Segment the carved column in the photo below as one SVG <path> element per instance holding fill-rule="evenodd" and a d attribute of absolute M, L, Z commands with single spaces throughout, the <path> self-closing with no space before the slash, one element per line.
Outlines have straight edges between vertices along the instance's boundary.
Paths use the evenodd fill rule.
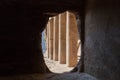
<path fill-rule="evenodd" d="M 66 44 L 66 49 L 67 59 L 66 57 L 67 62 L 66 60 L 67 66 L 72 67 L 74 67 L 77 63 L 77 47 L 78 35 L 77 28 L 76 19 L 73 13 L 67 12 L 66 11 L 67 15 L 67 22 L 66 27 L 67 25 L 66 34 L 66 42 L 67 46 Z"/>
<path fill-rule="evenodd" d="M 50 59 L 53 59 L 53 18 L 52 18 L 48 21 L 50 21 L 49 34 L 49 55 Z"/>
<path fill-rule="evenodd" d="M 47 44 L 47 56 L 49 59 L 49 32 L 50 22 L 48 22 L 47 25 L 46 30 L 47 32 L 46 37 L 47 35 L 46 39 L 47 37 L 46 41 L 47 40 L 46 46 Z"/>
<path fill-rule="evenodd" d="M 61 64 L 65 64 L 66 62 L 66 13 L 63 13 L 59 15 L 59 61 Z"/>
<path fill-rule="evenodd" d="M 54 33 L 53 42 L 53 59 L 56 61 L 58 61 L 58 24 L 59 26 L 58 21 L 58 16 L 57 16 L 55 17 L 54 18 L 54 28 L 53 35 Z"/>

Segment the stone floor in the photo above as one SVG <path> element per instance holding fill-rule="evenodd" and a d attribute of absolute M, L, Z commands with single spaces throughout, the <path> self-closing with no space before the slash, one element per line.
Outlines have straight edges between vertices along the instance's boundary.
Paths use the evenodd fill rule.
<path fill-rule="evenodd" d="M 58 61 L 54 61 L 49 59 L 45 57 L 44 60 L 45 58 L 45 62 L 48 67 L 49 68 L 51 72 L 57 73 L 61 73 L 68 72 L 74 68 L 72 67 L 67 67 L 67 65 L 65 64 L 59 64 L 59 62 Z"/>

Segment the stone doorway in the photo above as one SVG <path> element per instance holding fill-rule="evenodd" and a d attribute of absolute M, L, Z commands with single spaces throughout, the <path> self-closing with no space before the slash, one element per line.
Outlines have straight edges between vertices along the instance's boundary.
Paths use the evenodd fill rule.
<path fill-rule="evenodd" d="M 50 17 L 45 29 L 43 32 L 42 46 L 46 45 L 45 46 L 46 48 L 44 51 L 43 49 L 45 62 L 48 67 L 52 72 L 57 73 L 69 72 L 70 71 L 76 66 L 79 61 L 81 54 L 80 49 L 81 49 L 79 34 L 78 36 L 77 22 L 76 15 L 74 13 L 67 11 L 65 12 L 52 17 Z M 45 45 L 44 43 L 45 41 Z"/>

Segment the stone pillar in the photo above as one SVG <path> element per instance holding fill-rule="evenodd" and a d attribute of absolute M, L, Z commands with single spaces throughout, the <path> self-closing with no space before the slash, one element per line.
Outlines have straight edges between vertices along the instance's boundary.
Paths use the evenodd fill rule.
<path fill-rule="evenodd" d="M 77 45 L 77 58 L 78 56 L 77 61 L 78 61 L 78 63 L 81 58 L 81 42 L 79 38 Z"/>
<path fill-rule="evenodd" d="M 65 64 L 66 62 L 66 13 L 63 13 L 59 15 L 59 61 L 61 64 Z"/>
<path fill-rule="evenodd" d="M 47 38 L 46 36 L 47 40 L 46 44 L 47 46 L 47 52 L 46 50 L 47 54 L 47 58 L 49 58 L 49 31 L 50 23 L 49 21 L 46 28 L 47 34 L 46 33 Z"/>
<path fill-rule="evenodd" d="M 54 35 L 53 40 L 53 60 L 58 61 L 58 24 L 59 26 L 58 21 L 58 16 L 54 17 L 54 26 L 53 37 Z"/>
<path fill-rule="evenodd" d="M 76 18 L 73 13 L 67 12 L 66 11 L 67 16 L 66 16 L 67 18 L 67 22 L 66 27 L 67 25 L 66 34 L 66 52 L 67 56 L 66 60 L 67 66 L 72 67 L 74 67 L 77 63 L 77 48 L 78 34 L 77 29 Z"/>
<path fill-rule="evenodd" d="M 50 21 L 49 32 L 49 58 L 52 59 L 53 59 L 53 18 L 52 18 L 48 21 Z"/>

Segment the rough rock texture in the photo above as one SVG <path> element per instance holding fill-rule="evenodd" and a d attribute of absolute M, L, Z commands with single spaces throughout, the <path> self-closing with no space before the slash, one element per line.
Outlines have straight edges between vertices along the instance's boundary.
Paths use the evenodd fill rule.
<path fill-rule="evenodd" d="M 45 73 L 47 68 L 44 62 L 40 42 L 41 44 L 41 33 L 45 27 L 48 20 L 48 17 L 51 16 L 55 15 L 66 10 L 69 10 L 79 12 L 80 20 L 80 29 L 82 48 L 82 61 L 79 62 L 77 67 L 83 72 L 86 72 L 102 80 L 119 80 L 120 78 L 119 74 L 120 74 L 120 42 L 120 4 L 119 6 L 120 2 L 119 0 L 86 0 L 85 4 L 83 3 L 85 0 L 0 0 L 0 54 L 0 75 L 9 75 L 14 74 L 12 75 L 20 74 L 41 73 Z M 45 76 L 46 75 L 42 75 L 41 77 Z M 26 79 L 21 79 L 24 80 L 28 80 Z M 82 67 L 80 66 L 82 63 Z M 18 80 L 17 77 L 16 80 Z"/>
<path fill-rule="evenodd" d="M 29 73 L 34 73 L 39 72 L 44 73 L 45 71 L 45 64 L 43 58 L 41 46 L 41 34 L 40 34 L 44 28 L 46 23 L 48 19 L 48 17 L 44 16 L 42 13 L 38 12 L 35 10 L 33 10 L 30 8 L 23 7 L 14 3 L 14 5 L 9 6 L 5 4 L 3 4 L 5 6 L 1 6 L 2 4 L 0 5 L 0 33 L 1 31 L 0 38 L 0 75 L 20 74 Z"/>
<path fill-rule="evenodd" d="M 118 0 L 96 0 L 88 0 L 87 4 L 88 3 L 86 11 L 85 26 L 85 49 L 84 47 L 85 55 L 85 60 L 84 58 L 85 64 L 85 72 L 86 72 L 92 75 L 97 77 L 98 79 L 103 80 L 120 80 L 120 45 L 120 1 Z"/>
<path fill-rule="evenodd" d="M 44 73 L 48 71 L 49 73 L 49 70 L 47 69 L 43 58 L 41 46 L 41 33 L 45 27 L 49 17 L 57 14 L 66 10 L 76 10 L 78 9 L 78 5 L 75 5 L 80 1 L 76 0 L 67 1 L 61 0 L 50 1 L 48 0 L 9 0 L 1 0 L 0 3 L 0 33 L 1 31 L 0 38 L 0 75 L 12 75 L 19 74 L 38 73 Z M 61 4 L 56 4 L 59 3 Z"/>
<path fill-rule="evenodd" d="M 0 77 L 0 80 L 99 80 L 85 73 L 77 74 L 79 73 L 65 73 L 63 74 L 39 74 L 25 75 L 16 76 L 6 77 Z"/>
<path fill-rule="evenodd" d="M 77 74 L 79 73 L 64 73 L 66 74 L 56 75 L 53 77 L 49 78 L 49 80 L 97 80 L 97 79 L 85 73 Z"/>

